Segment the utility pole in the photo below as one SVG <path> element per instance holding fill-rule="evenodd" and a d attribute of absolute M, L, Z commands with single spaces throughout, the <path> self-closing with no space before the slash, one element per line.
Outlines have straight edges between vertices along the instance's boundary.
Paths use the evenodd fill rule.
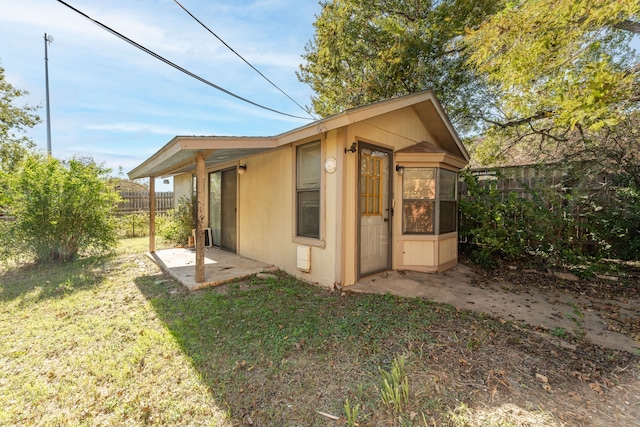
<path fill-rule="evenodd" d="M 49 89 L 48 66 L 48 49 L 47 51 L 48 44 L 53 42 L 53 37 L 45 33 L 44 36 L 45 58 L 45 70 L 46 92 L 46 105 L 47 127 L 47 152 L 50 157 L 52 153 L 51 140 L 51 127 L 50 110 Z"/>

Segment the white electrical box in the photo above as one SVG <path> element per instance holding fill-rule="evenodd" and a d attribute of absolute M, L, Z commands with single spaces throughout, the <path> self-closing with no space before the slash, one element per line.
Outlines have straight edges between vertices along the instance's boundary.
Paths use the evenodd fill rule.
<path fill-rule="evenodd" d="M 310 259 L 311 249 L 309 246 L 297 246 L 297 259 L 296 264 L 297 268 L 305 272 L 309 272 L 311 267 L 311 263 Z"/>

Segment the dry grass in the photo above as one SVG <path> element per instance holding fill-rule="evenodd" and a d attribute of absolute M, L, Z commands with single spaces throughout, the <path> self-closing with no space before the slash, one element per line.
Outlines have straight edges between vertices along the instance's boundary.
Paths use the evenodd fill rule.
<path fill-rule="evenodd" d="M 213 399 L 207 387 L 168 329 L 157 317 L 152 306 L 135 284 L 141 276 L 153 283 L 157 270 L 140 255 L 121 255 L 111 260 L 86 259 L 67 266 L 24 267 L 1 274 L 0 348 L 0 425 L 135 425 L 152 424 L 175 425 L 230 425 L 226 409 Z"/>
<path fill-rule="evenodd" d="M 452 425 L 459 426 L 633 425 L 640 416 L 639 357 L 578 344 L 576 351 L 556 346 L 550 341 L 496 320 L 425 301 L 382 296 L 332 293 L 279 274 L 277 279 L 252 279 L 190 294 L 160 272 L 143 254 L 145 239 L 125 240 L 120 254 L 110 259 L 85 259 L 66 266 L 16 267 L 0 273 L 0 425 L 180 425 L 347 426 L 344 402 L 359 406 L 357 424 L 388 426 Z M 380 369 L 388 371 L 399 354 L 406 357 L 405 371 L 409 382 L 409 401 L 399 409 L 388 409 L 380 395 Z M 543 383 L 537 373 L 544 374 L 549 382 Z M 317 411 L 339 417 L 335 421 Z"/>

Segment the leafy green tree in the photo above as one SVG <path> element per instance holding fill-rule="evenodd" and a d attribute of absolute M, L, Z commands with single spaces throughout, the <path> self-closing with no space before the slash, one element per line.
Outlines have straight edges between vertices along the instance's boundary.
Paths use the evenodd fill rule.
<path fill-rule="evenodd" d="M 119 197 L 108 181 L 109 170 L 89 159 L 74 158 L 67 162 L 63 162 L 51 157 L 30 153 L 20 164 L 18 170 L 9 176 L 8 195 L 10 213 L 16 220 L 0 222 L 0 243 L 2 255 L 6 257 L 32 255 L 38 262 L 63 261 L 72 260 L 82 253 L 93 254 L 103 253 L 114 247 L 117 242 L 117 232 L 113 215 L 116 209 Z"/>
<path fill-rule="evenodd" d="M 488 162 L 501 160 L 500 155 L 518 145 L 533 145 L 538 152 L 550 152 L 560 147 L 562 154 L 572 155 L 574 147 L 585 145 L 597 146 L 600 142 L 600 129 L 614 127 L 625 120 L 630 113 L 637 110 L 640 98 L 639 65 L 640 58 L 631 45 L 632 38 L 640 32 L 640 2 L 633 0 L 527 0 L 508 2 L 505 7 L 476 29 L 469 29 L 465 37 L 470 65 L 486 78 L 496 96 L 494 103 L 488 104 L 478 114 L 488 125 L 481 141 L 483 146 L 479 153 Z"/>
<path fill-rule="evenodd" d="M 0 67 L 0 173 L 13 171 L 18 163 L 35 144 L 25 136 L 20 134 L 28 128 L 35 126 L 40 120 L 38 116 L 34 113 L 37 108 L 29 106 L 15 106 L 15 100 L 28 94 L 27 92 L 17 89 L 6 80 L 4 73 L 4 68 Z"/>
<path fill-rule="evenodd" d="M 485 87 L 472 68 L 466 65 L 467 55 L 461 43 L 466 28 L 478 26 L 488 14 L 494 13 L 502 0 L 442 0 L 420 1 L 398 0 L 335 0 L 321 2 L 322 10 L 315 23 L 315 36 L 306 46 L 298 78 L 312 87 L 316 94 L 312 99 L 313 109 L 324 117 L 345 109 L 426 89 L 433 90 L 458 126 L 467 129 L 472 125 L 471 112 L 484 103 Z"/>

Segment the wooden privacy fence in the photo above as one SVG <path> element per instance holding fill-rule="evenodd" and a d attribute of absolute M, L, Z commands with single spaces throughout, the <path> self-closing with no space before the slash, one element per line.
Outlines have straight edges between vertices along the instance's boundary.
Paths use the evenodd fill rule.
<path fill-rule="evenodd" d="M 124 215 L 128 214 L 149 212 L 149 192 L 143 192 L 121 191 L 120 196 L 122 200 L 119 204 L 119 214 Z M 155 207 L 157 215 L 165 215 L 174 208 L 174 192 L 156 192 L 155 196 L 156 200 Z"/>

